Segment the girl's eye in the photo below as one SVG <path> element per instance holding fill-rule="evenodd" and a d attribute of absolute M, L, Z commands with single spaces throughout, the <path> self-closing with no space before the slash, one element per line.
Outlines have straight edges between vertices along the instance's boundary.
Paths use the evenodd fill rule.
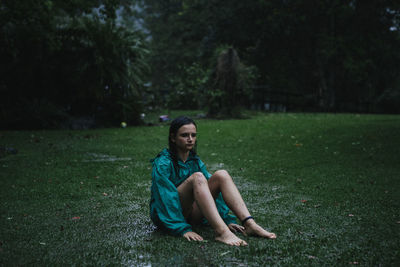
<path fill-rule="evenodd" d="M 192 134 L 187 133 L 183 133 L 182 135 L 181 133 L 181 137 L 187 138 L 188 136 L 189 138 L 189 134 L 192 138 L 194 138 L 198 135 L 195 133 L 190 133 Z"/>

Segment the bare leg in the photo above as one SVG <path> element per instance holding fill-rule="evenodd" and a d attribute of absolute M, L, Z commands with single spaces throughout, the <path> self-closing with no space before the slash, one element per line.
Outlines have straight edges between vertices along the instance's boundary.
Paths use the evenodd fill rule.
<path fill-rule="evenodd" d="M 210 190 L 215 199 L 221 191 L 224 200 L 228 206 L 234 213 L 238 218 L 241 221 L 250 216 L 250 214 L 238 190 L 231 177 L 227 171 L 222 170 L 216 172 L 209 180 L 208 182 Z M 254 219 L 250 219 L 245 222 L 245 233 L 249 235 L 254 235 L 267 238 L 275 239 L 276 235 L 267 231 L 257 224 Z"/>
<path fill-rule="evenodd" d="M 216 207 L 215 201 L 211 193 L 206 179 L 202 173 L 199 172 L 195 173 L 187 179 L 178 187 L 178 191 L 183 211 L 183 216 L 189 220 L 196 221 L 203 215 L 209 222 L 216 233 L 216 240 L 227 244 L 236 246 L 247 245 L 247 243 L 239 238 L 231 232 L 220 216 Z"/>

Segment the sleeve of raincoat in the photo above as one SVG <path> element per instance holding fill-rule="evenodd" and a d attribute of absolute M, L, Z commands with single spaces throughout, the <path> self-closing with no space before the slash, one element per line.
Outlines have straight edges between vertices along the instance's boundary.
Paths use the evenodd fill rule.
<path fill-rule="evenodd" d="M 168 179 L 172 173 L 173 169 L 169 162 L 160 162 L 156 159 L 153 163 L 152 180 L 153 185 L 152 188 L 152 193 L 154 198 L 155 212 L 162 225 L 174 235 L 182 235 L 192 230 L 191 225 L 187 223 L 183 215 L 178 192 L 176 186 Z"/>
<path fill-rule="evenodd" d="M 216 205 L 219 213 L 221 217 L 227 225 L 231 224 L 232 223 L 236 223 L 236 217 L 230 214 L 229 213 L 230 210 L 224 201 L 221 193 L 220 193 L 216 200 Z M 208 180 L 212 175 L 208 172 L 204 163 L 199 159 L 198 160 L 200 170 L 207 179 Z"/>

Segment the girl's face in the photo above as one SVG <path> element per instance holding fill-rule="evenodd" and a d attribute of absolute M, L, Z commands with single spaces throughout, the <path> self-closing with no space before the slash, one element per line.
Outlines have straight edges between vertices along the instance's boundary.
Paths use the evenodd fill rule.
<path fill-rule="evenodd" d="M 172 142 L 176 144 L 177 150 L 181 152 L 187 152 L 193 149 L 194 145 L 195 145 L 196 141 L 197 130 L 195 125 L 193 124 L 186 124 L 188 125 L 184 125 L 179 128 L 177 133 L 176 136 L 171 136 L 171 138 Z"/>

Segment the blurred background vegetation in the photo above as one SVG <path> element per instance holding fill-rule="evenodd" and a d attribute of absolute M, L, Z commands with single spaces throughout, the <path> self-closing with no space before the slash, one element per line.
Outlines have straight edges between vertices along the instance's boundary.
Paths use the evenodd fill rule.
<path fill-rule="evenodd" d="M 391 0 L 330 0 L 303 0 L 299 1 L 281 0 L 222 1 L 212 0 L 74 0 L 12 1 L 0 1 L 0 129 L 64 128 L 83 128 L 117 126 L 124 120 L 130 125 L 144 123 L 140 114 L 167 109 L 199 109 L 213 117 L 239 117 L 242 108 L 272 111 L 400 113 L 400 2 Z"/>

